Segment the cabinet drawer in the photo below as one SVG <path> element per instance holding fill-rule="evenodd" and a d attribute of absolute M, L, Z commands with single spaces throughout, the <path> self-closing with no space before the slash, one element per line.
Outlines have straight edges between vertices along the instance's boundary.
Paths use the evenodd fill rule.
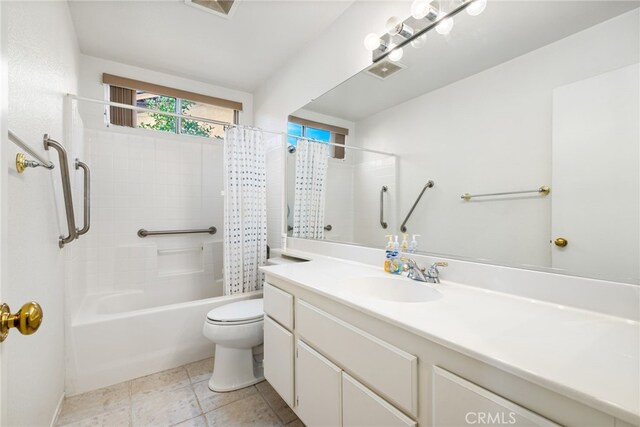
<path fill-rule="evenodd" d="M 417 416 L 417 358 L 361 330 L 356 328 L 325 312 L 303 301 L 296 300 L 296 330 L 305 340 L 348 372 L 363 382 L 400 408 L 405 410 L 412 415 Z"/>
<path fill-rule="evenodd" d="M 264 376 L 283 399 L 289 406 L 293 406 L 294 386 L 294 339 L 293 334 L 283 328 L 268 316 L 264 316 Z"/>
<path fill-rule="evenodd" d="M 343 409 L 343 427 L 416 427 L 416 422 L 407 417 L 387 402 L 350 376 L 343 372 L 342 377 Z"/>
<path fill-rule="evenodd" d="M 434 367 L 433 390 L 433 425 L 440 427 L 457 427 L 463 425 L 477 424 L 492 425 L 531 426 L 558 427 L 558 425 L 524 408 L 470 382 L 438 367 Z"/>
<path fill-rule="evenodd" d="M 263 301 L 265 313 L 289 330 L 293 330 L 293 296 L 265 282 L 263 289 Z"/>

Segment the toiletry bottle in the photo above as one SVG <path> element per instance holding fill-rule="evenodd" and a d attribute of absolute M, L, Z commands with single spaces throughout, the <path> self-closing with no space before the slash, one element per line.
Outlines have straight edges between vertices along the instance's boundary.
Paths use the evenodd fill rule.
<path fill-rule="evenodd" d="M 412 234 L 412 239 L 409 245 L 409 252 L 412 253 L 416 253 L 417 251 L 418 243 L 416 239 L 416 237 L 420 237 L 420 235 L 414 234 L 413 236 Z"/>
<path fill-rule="evenodd" d="M 408 235 L 407 233 L 403 233 L 403 239 L 401 245 L 401 250 L 402 252 L 406 252 L 408 249 L 409 248 Z"/>
<path fill-rule="evenodd" d="M 398 235 L 395 235 L 394 238 L 393 249 L 397 251 L 400 249 L 400 245 L 398 241 Z"/>
<path fill-rule="evenodd" d="M 384 271 L 387 272 L 391 272 L 391 268 L 393 247 L 394 245 L 392 240 L 393 236 L 391 235 L 386 235 L 385 237 L 389 239 L 385 248 L 385 255 L 386 255 L 384 263 Z"/>

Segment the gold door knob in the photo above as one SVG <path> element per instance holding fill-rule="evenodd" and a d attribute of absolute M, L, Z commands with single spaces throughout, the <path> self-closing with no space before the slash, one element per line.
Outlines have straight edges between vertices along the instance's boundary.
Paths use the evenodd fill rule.
<path fill-rule="evenodd" d="M 568 245 L 568 241 L 564 238 L 560 237 L 554 240 L 554 244 L 559 247 L 565 247 Z"/>
<path fill-rule="evenodd" d="M 35 333 L 41 325 L 43 317 L 43 312 L 39 304 L 35 302 L 28 302 L 22 306 L 20 310 L 15 314 L 11 314 L 9 306 L 3 303 L 0 307 L 0 342 L 5 340 L 11 328 L 16 328 L 22 335 L 29 335 Z"/>

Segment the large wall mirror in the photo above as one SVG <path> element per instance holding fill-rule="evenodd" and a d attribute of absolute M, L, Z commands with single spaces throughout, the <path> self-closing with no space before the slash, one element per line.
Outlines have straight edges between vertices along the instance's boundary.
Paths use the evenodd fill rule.
<path fill-rule="evenodd" d="M 290 133 L 301 137 L 291 137 L 288 164 L 288 223 L 292 237 L 315 238 L 384 248 L 386 234 L 400 234 L 403 222 L 409 235 L 418 235 L 419 252 L 470 260 L 638 284 L 640 274 L 640 3 L 625 1 L 490 1 L 479 17 L 460 12 L 450 33 L 445 36 L 431 30 L 413 46 L 405 45 L 400 60 L 383 59 L 290 115 Z M 305 230 L 305 220 L 322 217 L 322 232 Z M 382 204 L 387 228 L 381 226 L 380 209 Z M 419 194 L 423 193 L 410 217 L 406 219 Z M 316 150 L 322 159 L 318 170 Z M 320 202 L 324 211 L 314 209 Z"/>

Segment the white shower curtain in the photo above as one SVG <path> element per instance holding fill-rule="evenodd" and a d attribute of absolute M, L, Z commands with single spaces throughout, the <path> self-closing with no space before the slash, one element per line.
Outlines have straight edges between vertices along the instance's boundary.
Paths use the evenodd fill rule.
<path fill-rule="evenodd" d="M 296 156 L 295 196 L 293 226 L 293 237 L 324 239 L 325 199 L 327 171 L 329 151 L 329 145 L 310 141 L 305 139 L 299 139 L 297 143 Z"/>
<path fill-rule="evenodd" d="M 263 132 L 241 127 L 232 127 L 226 131 L 224 145 L 225 175 L 224 232 L 224 273 L 225 295 L 252 291 L 262 289 L 264 274 L 258 271 L 258 267 L 266 263 L 267 255 L 266 180 L 266 171 L 265 164 L 266 152 Z"/>

